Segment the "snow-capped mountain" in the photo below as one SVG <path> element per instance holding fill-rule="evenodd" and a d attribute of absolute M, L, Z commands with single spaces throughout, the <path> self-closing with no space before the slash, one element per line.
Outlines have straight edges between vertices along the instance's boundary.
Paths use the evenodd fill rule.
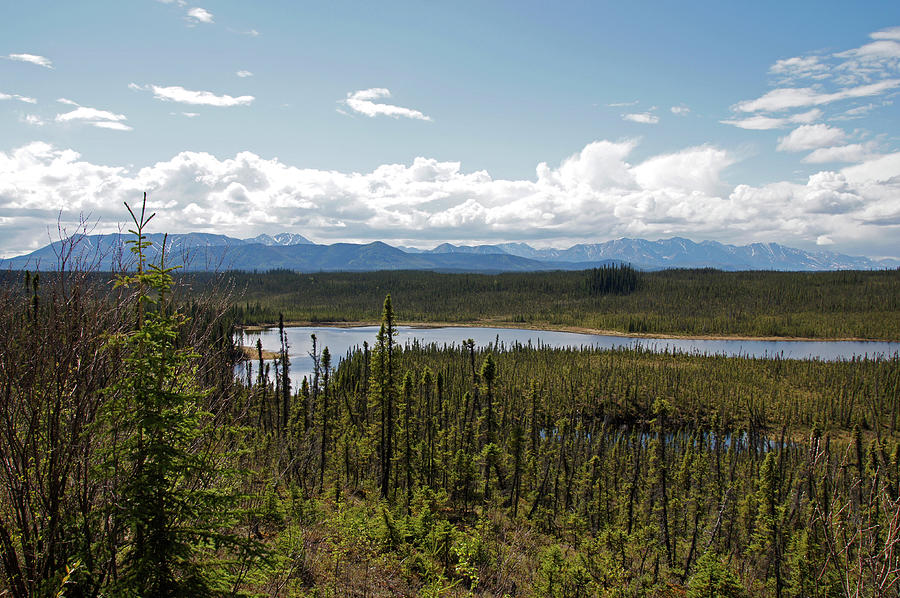
<path fill-rule="evenodd" d="M 283 232 L 272 236 L 264 233 L 252 238 L 242 240 L 247 243 L 257 243 L 268 246 L 287 246 L 305 244 L 314 244 L 310 240 L 299 234 Z"/>

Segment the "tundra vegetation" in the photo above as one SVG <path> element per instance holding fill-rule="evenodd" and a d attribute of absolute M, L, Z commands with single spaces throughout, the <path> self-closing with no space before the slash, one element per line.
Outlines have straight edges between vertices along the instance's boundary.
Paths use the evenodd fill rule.
<path fill-rule="evenodd" d="M 651 304 L 671 332 L 694 333 L 702 318 L 674 298 L 653 298 L 667 288 L 684 303 L 701 287 L 723 307 L 730 295 L 751 321 L 771 310 L 777 320 L 799 312 L 822 316 L 818 335 L 841 336 L 842 304 L 877 317 L 896 312 L 896 273 L 834 273 L 827 275 L 593 272 L 490 276 L 390 273 L 367 275 L 242 274 L 288 288 L 291 280 L 313 280 L 290 298 L 272 298 L 260 311 L 283 308 L 289 318 L 326 312 L 318 302 L 331 295 L 330 319 L 369 318 L 374 293 L 382 327 L 373 342 L 343 356 L 314 347 L 315 373 L 293 389 L 286 337 L 273 360 L 259 353 L 244 379 L 234 379 L 234 366 L 243 355 L 231 332 L 248 317 L 247 299 L 212 291 L 213 278 L 178 277 L 163 264 L 145 264 L 141 254 L 146 217 L 136 213 L 134 251 L 139 266 L 108 285 L 97 275 L 72 268 L 54 275 L 8 274 L 0 296 L 0 596 L 57 596 L 897 596 L 900 579 L 900 357 L 825 362 L 525 347 L 396 345 L 396 320 L 424 319 L 431 305 L 442 320 L 455 309 L 488 314 L 501 299 L 519 291 L 526 314 L 559 284 L 560 317 L 582 325 L 605 305 Z M 456 309 L 439 294 L 450 285 L 463 285 L 476 301 Z M 865 324 L 850 314 L 847 325 L 853 336 L 898 325 L 886 320 Z M 853 285 L 872 290 L 869 298 L 850 296 Z M 779 282 L 766 304 L 752 306 Z M 604 288 L 604 275 L 625 285 Z M 243 283 L 218 278 L 226 288 Z M 819 286 L 837 292 L 820 297 Z"/>

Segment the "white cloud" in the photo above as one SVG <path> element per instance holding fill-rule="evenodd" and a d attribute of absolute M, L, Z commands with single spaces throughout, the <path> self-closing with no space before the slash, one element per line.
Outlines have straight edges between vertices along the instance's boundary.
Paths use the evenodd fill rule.
<path fill-rule="evenodd" d="M 824 93 L 812 88 L 781 88 L 773 90 L 754 100 L 740 102 L 735 106 L 735 110 L 743 112 L 756 112 L 760 111 L 775 112 L 795 108 L 823 105 L 841 100 L 879 95 L 887 91 L 900 87 L 900 79 L 888 79 L 879 82 L 840 90 L 832 93 Z"/>
<path fill-rule="evenodd" d="M 636 113 L 622 114 L 622 119 L 630 121 L 645 124 L 657 124 L 659 121 L 659 117 L 648 112 Z"/>
<path fill-rule="evenodd" d="M 879 103 L 872 102 L 849 109 L 836 116 L 832 117 L 832 120 L 850 120 L 864 117 L 865 116 L 872 111 L 880 107 L 891 105 L 893 102 L 889 100 L 886 100 Z"/>
<path fill-rule="evenodd" d="M 33 114 L 26 114 L 22 120 L 26 123 L 35 126 L 42 126 L 46 123 L 40 116 Z"/>
<path fill-rule="evenodd" d="M 861 164 L 844 168 L 842 172 L 849 181 L 859 184 L 865 184 L 870 182 L 893 183 L 894 187 L 894 202 L 898 208 L 898 215 L 900 215 L 900 151 L 890 154 L 874 157 Z"/>
<path fill-rule="evenodd" d="M 127 119 L 123 114 L 117 114 L 109 111 L 81 106 L 70 112 L 57 115 L 55 119 L 57 122 L 82 121 L 122 121 Z"/>
<path fill-rule="evenodd" d="M 0 91 L 0 101 L 5 100 L 17 100 L 26 103 L 32 104 L 36 104 L 37 100 L 34 98 L 24 96 L 17 94 L 7 94 Z"/>
<path fill-rule="evenodd" d="M 165 101 L 172 101 L 195 105 L 204 105 L 222 107 L 241 106 L 251 104 L 255 98 L 249 95 L 234 97 L 227 95 L 217 95 L 208 91 L 198 91 L 188 90 L 179 86 L 139 85 L 131 82 L 128 87 L 135 90 L 151 90 L 155 98 Z"/>
<path fill-rule="evenodd" d="M 852 57 L 860 59 L 888 59 L 900 57 L 900 44 L 897 40 L 888 38 L 882 38 L 855 49 L 836 54 L 834 56 L 843 57 Z"/>
<path fill-rule="evenodd" d="M 251 77 L 253 76 L 253 73 L 247 70 L 240 70 L 236 72 L 237 76 L 242 78 Z"/>
<path fill-rule="evenodd" d="M 132 127 L 123 123 L 110 121 L 95 121 L 90 123 L 95 127 L 109 129 L 123 131 L 130 131 L 134 129 Z"/>
<path fill-rule="evenodd" d="M 859 82 L 866 82 L 881 79 L 900 70 L 900 39 L 897 34 L 898 28 L 894 27 L 869 34 L 874 41 L 850 50 L 833 54 L 840 61 L 835 66 L 836 79 L 844 84 L 853 84 Z"/>
<path fill-rule="evenodd" d="M 737 119 L 723 120 L 719 122 L 726 124 L 749 130 L 769 130 L 783 128 L 791 125 L 811 123 L 822 117 L 823 113 L 820 109 L 812 109 L 812 110 L 787 117 L 774 117 L 759 115 Z"/>
<path fill-rule="evenodd" d="M 540 163 L 536 170 L 539 184 L 546 184 L 574 191 L 583 186 L 595 191 L 610 188 L 633 188 L 636 184 L 631 165 L 625 160 L 637 145 L 637 141 L 632 139 L 618 142 L 596 141 L 589 144 L 578 153 L 564 160 L 558 169 L 552 169 L 544 162 Z"/>
<path fill-rule="evenodd" d="M 720 122 L 750 129 L 767 129 L 780 128 L 796 122 L 790 111 L 828 106 L 835 103 L 877 97 L 896 92 L 900 87 L 900 27 L 892 27 L 871 33 L 871 41 L 858 47 L 832 53 L 820 52 L 777 60 L 768 70 L 776 87 L 757 98 L 739 102 L 732 107 L 733 112 L 753 115 L 748 117 L 737 116 Z M 861 117 L 879 106 L 878 102 L 871 102 L 866 105 L 855 106 L 830 116 L 836 120 L 846 120 Z M 889 103 L 886 99 L 880 105 Z"/>
<path fill-rule="evenodd" d="M 881 40 L 883 39 L 900 41 L 900 26 L 895 26 L 878 31 L 869 35 L 873 39 Z"/>
<path fill-rule="evenodd" d="M 652 157 L 632 169 L 638 184 L 644 189 L 676 189 L 685 193 L 713 195 L 721 188 L 720 173 L 736 161 L 726 150 L 709 146 L 686 148 L 679 152 Z"/>
<path fill-rule="evenodd" d="M 703 145 L 629 164 L 636 140 L 593 142 L 555 168 L 540 163 L 536 180 L 498 180 L 484 171 L 462 172 L 460 163 L 417 158 L 410 164 L 386 164 L 364 174 L 297 168 L 247 152 L 223 160 L 205 153 L 183 152 L 168 160 L 135 171 L 87 163 L 74 152 L 36 143 L 0 156 L 0 207 L 8 214 L 43 213 L 52 220 L 61 208 L 68 219 L 84 211 L 103 218 L 109 228 L 122 218 L 120 204 L 147 190 L 159 207 L 159 229 L 174 232 L 209 230 L 243 236 L 287 226 L 324 240 L 408 239 L 413 230 L 420 240 L 469 239 L 482 241 L 529 240 L 589 241 L 622 236 L 682 235 L 739 242 L 766 240 L 811 244 L 824 235 L 839 245 L 850 242 L 868 244 L 874 254 L 886 255 L 897 234 L 882 224 L 900 213 L 898 198 L 900 158 L 880 158 L 837 173 L 825 171 L 811 177 L 806 185 L 778 181 L 761 187 L 725 185 L 720 175 L 736 159 L 723 149 Z"/>
<path fill-rule="evenodd" d="M 203 8 L 195 7 L 188 10 L 187 14 L 187 18 L 194 23 L 214 23 L 214 18 L 212 13 Z"/>
<path fill-rule="evenodd" d="M 669 109 L 672 113 L 678 116 L 684 116 L 690 113 L 690 108 L 683 105 L 673 106 Z"/>
<path fill-rule="evenodd" d="M 847 135 L 843 130 L 823 124 L 804 125 L 795 129 L 788 135 L 779 139 L 777 149 L 781 151 L 794 152 L 806 151 L 834 145 L 843 141 Z"/>
<path fill-rule="evenodd" d="M 74 110 L 56 115 L 55 121 L 60 123 L 81 122 L 100 128 L 124 131 L 134 130 L 123 122 L 128 119 L 122 114 L 118 114 L 110 111 L 81 106 L 75 102 L 61 97 L 58 102 L 67 105 L 76 106 Z"/>
<path fill-rule="evenodd" d="M 420 157 L 407 164 L 385 164 L 369 172 L 351 173 L 298 168 L 245 151 L 226 159 L 199 152 L 182 152 L 165 161 L 132 170 L 84 161 L 77 153 L 39 142 L 0 154 L 0 211 L 19 223 L 20 236 L 0 235 L 0 254 L 42 238 L 46 221 L 76 222 L 82 212 L 101 219 L 100 232 L 116 230 L 123 218 L 121 201 L 135 201 L 146 189 L 157 215 L 154 229 L 171 232 L 212 231 L 244 237 L 288 228 L 325 241 L 416 240 L 421 241 L 456 239 L 486 242 L 542 240 L 557 246 L 627 236 L 655 237 L 678 235 L 735 242 L 770 241 L 809 246 L 827 237 L 839 251 L 849 244 L 875 255 L 897 254 L 895 220 L 900 224 L 900 153 L 877 157 L 839 172 L 825 171 L 812 175 L 805 184 L 781 181 L 759 186 L 726 184 L 721 177 L 736 157 L 719 147 L 701 146 L 633 161 L 636 140 L 592 142 L 557 166 L 538 165 L 536 180 L 496 180 L 483 170 L 463 171 L 461 164 Z"/>
<path fill-rule="evenodd" d="M 10 54 L 4 57 L 6 58 L 15 61 L 25 62 L 52 69 L 53 68 L 52 63 L 49 59 L 43 56 L 25 53 L 20 53 L 18 54 Z"/>
<path fill-rule="evenodd" d="M 370 117 L 381 115 L 397 118 L 402 117 L 427 121 L 432 121 L 430 117 L 417 110 L 394 105 L 374 102 L 374 100 L 391 97 L 390 90 L 383 88 L 372 88 L 348 93 L 342 103 L 355 112 Z"/>
<path fill-rule="evenodd" d="M 856 48 L 828 54 L 822 53 L 779 60 L 768 71 L 782 83 L 792 84 L 804 79 L 809 79 L 819 82 L 829 81 L 844 89 L 863 83 L 870 83 L 893 77 L 900 68 L 900 28 L 892 27 L 871 33 L 869 37 L 874 40 Z"/>
<path fill-rule="evenodd" d="M 605 104 L 609 107 L 624 107 L 636 105 L 639 103 L 639 100 L 633 100 L 635 101 L 620 102 Z"/>
<path fill-rule="evenodd" d="M 829 171 L 823 171 L 810 176 L 806 188 L 799 198 L 802 202 L 806 213 L 811 215 L 818 214 L 847 214 L 860 208 L 863 203 L 863 199 L 857 190 L 850 185 L 843 174 Z"/>
<path fill-rule="evenodd" d="M 779 60 L 768 69 L 778 87 L 757 99 L 741 102 L 732 108 L 737 111 L 750 112 L 774 112 L 812 106 L 821 106 L 850 99 L 877 96 L 892 92 L 900 86 L 897 76 L 900 71 L 900 27 L 890 27 L 870 34 L 871 41 L 855 48 L 831 53 L 821 52 Z M 867 110 L 860 106 L 856 113 L 850 111 L 832 117 L 843 120 L 857 117 Z M 868 110 L 874 109 L 878 104 L 871 103 Z"/>
<path fill-rule="evenodd" d="M 778 60 L 770 67 L 769 72 L 787 79 L 807 78 L 820 79 L 827 77 L 829 72 L 829 67 L 822 60 L 819 56 L 804 56 Z"/>
<path fill-rule="evenodd" d="M 868 144 L 849 144 L 847 145 L 828 147 L 823 147 L 815 150 L 803 158 L 803 162 L 808 163 L 854 162 L 862 162 L 871 159 L 873 155 L 872 147 Z"/>

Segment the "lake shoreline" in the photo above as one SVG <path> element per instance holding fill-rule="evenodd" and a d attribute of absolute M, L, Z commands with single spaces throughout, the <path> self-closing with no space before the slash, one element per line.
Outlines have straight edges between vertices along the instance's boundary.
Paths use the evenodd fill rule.
<path fill-rule="evenodd" d="M 715 335 L 696 335 L 661 333 L 632 333 L 613 330 L 605 330 L 579 326 L 529 324 L 529 323 L 487 320 L 479 322 L 434 322 L 396 321 L 395 326 L 404 326 L 416 329 L 455 328 L 502 328 L 562 332 L 642 339 L 758 341 L 811 342 L 900 342 L 900 339 L 880 339 L 853 337 L 799 337 L 777 336 Z M 284 327 L 307 327 L 354 328 L 380 325 L 381 321 L 285 321 Z M 277 324 L 268 325 L 250 325 L 237 327 L 244 332 L 252 334 L 276 328 Z"/>

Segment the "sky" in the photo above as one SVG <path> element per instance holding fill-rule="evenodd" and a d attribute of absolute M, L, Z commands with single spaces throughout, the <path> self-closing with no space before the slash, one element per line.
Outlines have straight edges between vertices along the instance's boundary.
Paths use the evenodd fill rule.
<path fill-rule="evenodd" d="M 5 2 L 0 9 L 0 258 L 27 253 L 65 234 L 114 232 L 128 228 L 124 201 L 136 206 L 146 191 L 155 232 L 213 232 L 242 238 L 293 231 L 320 243 L 381 241 L 410 246 L 520 242 L 560 248 L 626 237 L 656 239 L 676 236 L 729 243 L 776 242 L 808 250 L 900 259 L 900 2 L 528 2 L 237 2 L 222 0 L 155 0 Z"/>

